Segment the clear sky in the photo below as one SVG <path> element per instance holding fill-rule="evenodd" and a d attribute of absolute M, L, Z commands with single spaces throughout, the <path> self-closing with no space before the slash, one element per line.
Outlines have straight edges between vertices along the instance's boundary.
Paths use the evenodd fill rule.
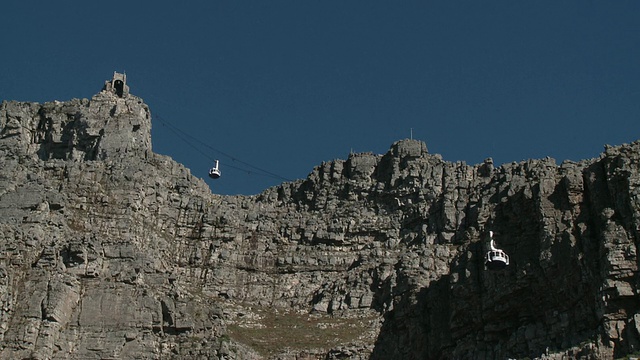
<path fill-rule="evenodd" d="M 53 1 L 7 0 L 1 10 L 0 100 L 45 101 L 92 97 L 115 72 L 126 72 L 132 94 L 142 97 L 153 111 L 153 151 L 170 156 L 189 167 L 195 176 L 206 178 L 213 159 L 219 159 L 223 177 L 207 181 L 215 194 L 255 194 L 286 179 L 305 178 L 315 165 L 335 159 L 346 159 L 351 151 L 385 153 L 393 142 L 410 136 L 425 141 L 430 152 L 441 154 L 445 160 L 476 164 L 491 156 L 496 164 L 550 156 L 558 161 L 587 159 L 599 156 L 605 144 L 616 145 L 640 139 L 640 1 L 319 1 L 315 0 L 269 1 Z"/>

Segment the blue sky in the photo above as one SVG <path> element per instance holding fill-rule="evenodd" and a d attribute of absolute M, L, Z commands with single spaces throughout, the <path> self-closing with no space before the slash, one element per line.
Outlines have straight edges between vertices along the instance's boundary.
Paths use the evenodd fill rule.
<path fill-rule="evenodd" d="M 476 164 L 491 156 L 497 164 L 551 156 L 559 162 L 597 157 L 605 144 L 616 145 L 640 139 L 640 1 L 266 1 L 102 2 L 9 0 L 3 4 L 1 28 L 3 46 L 0 58 L 0 100 L 45 101 L 92 97 L 115 72 L 126 72 L 131 93 L 143 98 L 155 116 L 152 133 L 154 150 L 188 166 L 194 175 L 205 178 L 213 159 L 221 159 L 222 179 L 207 181 L 215 194 L 255 194 L 286 179 L 304 178 L 320 162 L 347 158 L 351 151 L 385 153 L 393 142 L 410 136 L 425 141 L 430 152 L 441 154 L 445 160 Z M 180 138 L 159 120 L 167 121 L 184 135 Z"/>

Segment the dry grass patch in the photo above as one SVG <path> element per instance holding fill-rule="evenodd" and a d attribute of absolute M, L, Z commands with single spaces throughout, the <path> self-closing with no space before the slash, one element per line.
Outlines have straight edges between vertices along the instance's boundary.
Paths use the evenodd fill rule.
<path fill-rule="evenodd" d="M 267 357 L 288 351 L 294 351 L 320 349 L 329 349 L 355 342 L 360 339 L 375 336 L 378 317 L 375 313 L 369 312 L 359 316 L 342 317 L 316 314 L 304 314 L 267 309 L 254 309 L 249 313 L 240 315 L 234 324 L 227 326 L 231 338 L 252 348 L 263 356 Z"/>

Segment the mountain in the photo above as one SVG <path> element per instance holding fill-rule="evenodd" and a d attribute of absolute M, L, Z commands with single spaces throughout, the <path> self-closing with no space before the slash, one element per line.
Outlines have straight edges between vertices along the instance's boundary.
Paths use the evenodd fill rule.
<path fill-rule="evenodd" d="M 0 110 L 0 359 L 439 359 L 570 358 L 605 359 L 625 357 L 640 351 L 640 312 L 637 244 L 640 234 L 640 142 L 609 147 L 596 159 L 558 164 L 550 158 L 494 166 L 490 158 L 478 165 L 446 162 L 438 154 L 430 154 L 424 142 L 408 139 L 393 143 L 386 154 L 359 153 L 317 165 L 306 179 L 285 183 L 253 196 L 224 196 L 213 194 L 205 183 L 169 157 L 153 153 L 151 146 L 152 111 L 141 99 L 129 93 L 125 75 L 116 73 L 93 98 L 39 103 L 3 101 Z M 484 265 L 491 230 L 497 246 L 509 255 L 510 264 L 502 270 L 490 270 Z"/>

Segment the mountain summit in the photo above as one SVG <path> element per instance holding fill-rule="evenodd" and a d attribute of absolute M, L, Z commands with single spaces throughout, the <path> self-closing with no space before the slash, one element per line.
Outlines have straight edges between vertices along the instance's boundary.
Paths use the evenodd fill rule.
<path fill-rule="evenodd" d="M 253 196 L 223 196 L 212 194 L 206 184 L 170 158 L 151 152 L 151 112 L 141 99 L 129 93 L 125 75 L 116 73 L 92 99 L 37 103 L 3 101 L 0 111 L 0 359 L 433 359 L 574 358 L 597 359 L 619 358 L 640 351 L 640 313 L 637 244 L 640 237 L 640 142 L 607 148 L 599 158 L 559 164 L 549 158 L 495 166 L 490 158 L 480 165 L 446 162 L 420 141 L 406 139 L 394 143 L 386 154 L 359 153 L 317 165 L 305 179 L 284 183 Z M 508 256 L 508 264 L 495 270 L 485 262 L 491 245 Z"/>

